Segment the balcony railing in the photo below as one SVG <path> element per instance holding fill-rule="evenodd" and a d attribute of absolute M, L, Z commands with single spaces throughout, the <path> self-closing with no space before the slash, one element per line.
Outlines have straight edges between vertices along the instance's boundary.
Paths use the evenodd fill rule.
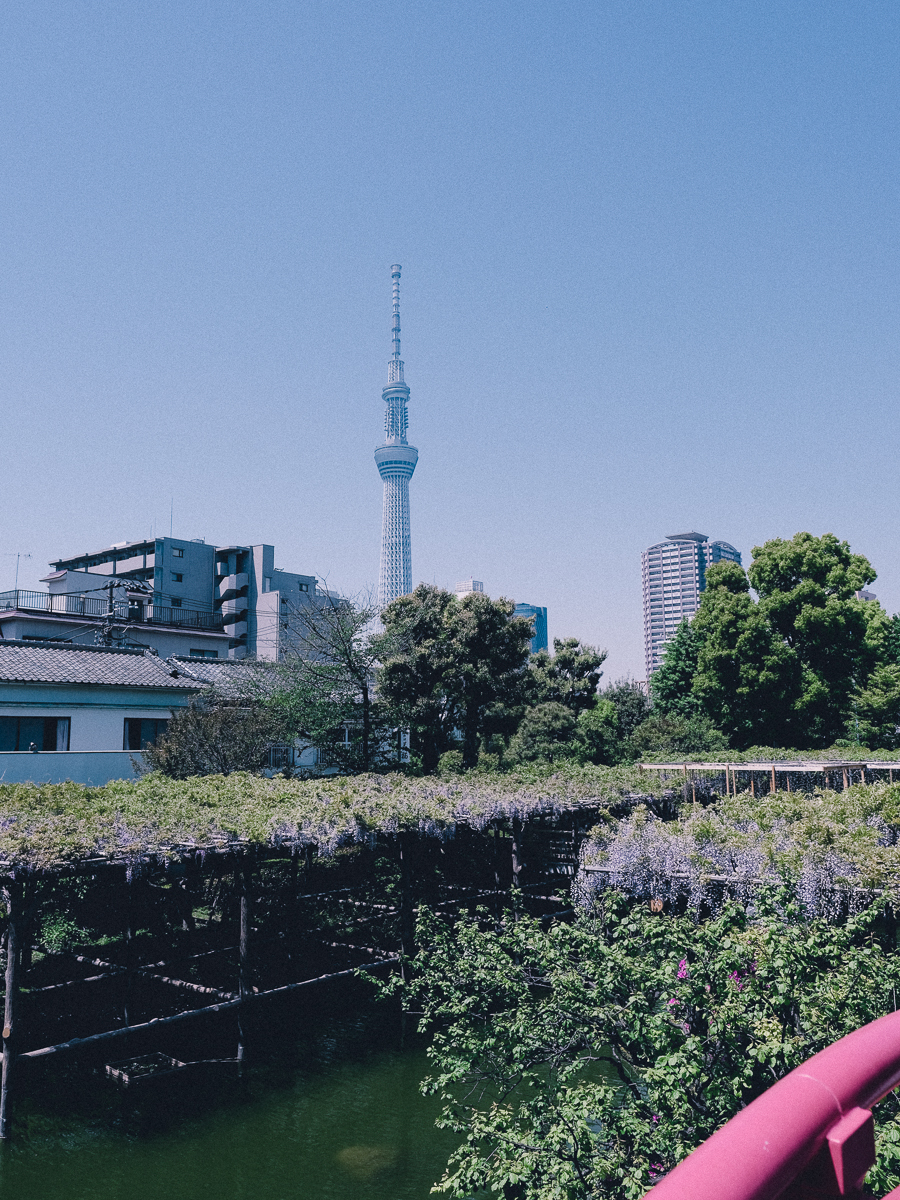
<path fill-rule="evenodd" d="M 209 630 L 224 630 L 222 614 L 128 600 L 114 600 L 111 611 L 107 596 L 74 593 L 56 594 L 17 590 L 0 593 L 0 611 L 13 610 L 46 614 L 67 618 L 101 620 L 110 616 L 116 621 L 132 625 L 160 625 Z"/>

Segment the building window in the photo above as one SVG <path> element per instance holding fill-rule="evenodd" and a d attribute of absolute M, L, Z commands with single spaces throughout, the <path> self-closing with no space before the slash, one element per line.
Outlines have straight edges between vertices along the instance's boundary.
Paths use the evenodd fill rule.
<path fill-rule="evenodd" d="M 214 650 L 209 650 L 198 648 L 191 648 L 189 651 L 189 657 L 200 659 L 218 659 L 218 651 Z"/>
<path fill-rule="evenodd" d="M 69 749 L 70 729 L 70 717 L 0 717 L 0 750 L 9 751 L 27 751 L 33 748 L 40 751 L 64 751 Z"/>
<path fill-rule="evenodd" d="M 265 576 L 263 579 L 263 592 L 266 593 L 271 591 L 272 578 L 269 576 Z"/>
<path fill-rule="evenodd" d="M 183 573 L 172 572 L 172 581 L 178 583 L 183 583 Z"/>
<path fill-rule="evenodd" d="M 184 552 L 183 548 L 173 547 L 172 550 L 172 556 L 175 558 L 181 558 L 184 556 Z"/>
<path fill-rule="evenodd" d="M 171 607 L 178 608 L 182 608 L 182 600 L 179 596 L 170 598 L 170 603 Z"/>
<path fill-rule="evenodd" d="M 168 719 L 124 718 L 123 749 L 129 751 L 139 751 L 155 744 L 157 740 L 166 730 L 168 723 Z"/>
<path fill-rule="evenodd" d="M 308 584 L 304 583 L 299 583 L 299 590 L 302 592 L 308 592 L 309 588 Z"/>

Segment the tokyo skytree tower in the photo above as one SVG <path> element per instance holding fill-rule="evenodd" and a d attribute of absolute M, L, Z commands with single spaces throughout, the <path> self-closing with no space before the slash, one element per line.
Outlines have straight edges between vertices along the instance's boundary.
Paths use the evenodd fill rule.
<path fill-rule="evenodd" d="M 409 484 L 418 460 L 418 450 L 407 442 L 409 388 L 403 378 L 403 363 L 400 358 L 400 324 L 399 297 L 400 265 L 393 265 L 391 269 L 393 284 L 393 320 L 392 325 L 393 351 L 389 366 L 389 383 L 382 389 L 385 403 L 385 441 L 375 451 L 375 461 L 384 484 L 382 535 L 378 600 L 382 609 L 395 599 L 412 591 Z"/>

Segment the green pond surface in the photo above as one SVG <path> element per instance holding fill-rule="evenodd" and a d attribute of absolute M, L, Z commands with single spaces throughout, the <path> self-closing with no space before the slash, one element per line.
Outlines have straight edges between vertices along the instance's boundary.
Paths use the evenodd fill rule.
<path fill-rule="evenodd" d="M 228 1066 L 197 1067 L 167 1081 L 160 1080 L 124 1093 L 104 1078 L 102 1062 L 56 1065 L 23 1081 L 17 1101 L 17 1135 L 0 1153 L 0 1199 L 8 1200 L 322 1200 L 423 1200 L 443 1171 L 455 1137 L 433 1127 L 439 1104 L 421 1095 L 418 1087 L 429 1066 L 421 1043 L 409 1035 L 401 1037 L 401 1016 L 356 994 L 266 1016 L 250 1069 L 241 1081 Z M 220 1028 L 202 1044 L 195 1037 L 189 1047 L 207 1054 L 228 1032 Z M 187 1043 L 163 1047 L 171 1054 L 187 1058 Z"/>

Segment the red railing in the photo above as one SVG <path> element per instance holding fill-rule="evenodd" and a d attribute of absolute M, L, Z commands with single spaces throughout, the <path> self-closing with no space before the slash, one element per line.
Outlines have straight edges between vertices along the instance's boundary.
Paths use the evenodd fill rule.
<path fill-rule="evenodd" d="M 871 1107 L 900 1084 L 900 1012 L 895 1012 L 861 1028 L 817 1054 L 766 1091 L 708 1139 L 647 1193 L 645 1200 L 795 1200 L 823 1200 L 841 1196 L 861 1197 L 864 1176 L 876 1160 Z M 900 1200 L 899 1187 L 884 1200 Z"/>

